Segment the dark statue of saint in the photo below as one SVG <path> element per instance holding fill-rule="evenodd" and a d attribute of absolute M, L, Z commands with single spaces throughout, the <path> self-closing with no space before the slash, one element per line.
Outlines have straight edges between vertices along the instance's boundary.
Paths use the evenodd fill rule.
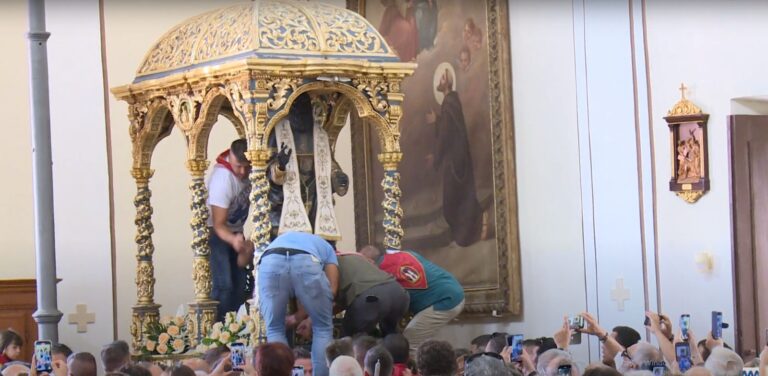
<path fill-rule="evenodd" d="M 315 131 L 314 127 L 315 117 L 311 97 L 306 93 L 302 93 L 293 103 L 289 111 L 288 118 L 293 139 L 295 151 L 283 142 L 278 149 L 276 131 L 271 132 L 269 141 L 272 151 L 272 155 L 268 163 L 267 176 L 270 183 L 269 199 L 271 206 L 270 214 L 271 230 L 271 240 L 278 235 L 285 196 L 284 195 L 283 186 L 286 181 L 286 170 L 294 153 L 298 168 L 298 176 L 301 198 L 311 225 L 314 232 L 318 200 L 317 179 L 315 165 Z M 343 197 L 348 190 L 349 180 L 348 175 L 343 172 L 336 161 L 332 159 L 331 178 L 331 191 Z"/>

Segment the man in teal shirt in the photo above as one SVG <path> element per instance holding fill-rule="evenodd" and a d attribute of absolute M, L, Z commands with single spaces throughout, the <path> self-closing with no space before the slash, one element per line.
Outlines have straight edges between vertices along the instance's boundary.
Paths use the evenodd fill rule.
<path fill-rule="evenodd" d="M 410 296 L 410 311 L 415 315 L 403 332 L 404 336 L 408 339 L 411 351 L 415 352 L 419 345 L 427 340 L 434 337 L 438 329 L 448 323 L 462 312 L 464 305 L 464 293 L 463 288 L 453 275 L 436 265 L 414 251 L 390 251 L 383 252 L 379 249 L 369 245 L 360 250 L 361 254 L 374 261 L 381 269 L 390 274 L 407 290 Z"/>

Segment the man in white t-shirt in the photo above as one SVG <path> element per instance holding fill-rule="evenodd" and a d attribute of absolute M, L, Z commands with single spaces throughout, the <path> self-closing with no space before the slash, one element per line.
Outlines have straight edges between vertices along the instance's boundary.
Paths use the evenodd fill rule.
<path fill-rule="evenodd" d="M 210 229 L 209 244 L 211 250 L 210 263 L 212 278 L 212 298 L 218 301 L 217 321 L 223 321 L 225 314 L 231 311 L 237 311 L 247 298 L 245 290 L 247 278 L 247 273 L 244 267 L 249 264 L 253 254 L 253 244 L 243 235 L 243 226 L 248 216 L 250 185 L 248 178 L 251 166 L 245 155 L 247 144 L 245 138 L 233 141 L 230 148 L 219 155 L 208 181 L 208 205 L 210 212 L 208 223 Z"/>

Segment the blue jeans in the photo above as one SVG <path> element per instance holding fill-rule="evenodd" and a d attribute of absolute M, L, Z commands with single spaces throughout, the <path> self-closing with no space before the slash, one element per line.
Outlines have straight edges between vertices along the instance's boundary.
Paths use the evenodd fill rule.
<path fill-rule="evenodd" d="M 237 256 L 235 250 L 227 243 L 218 237 L 213 229 L 210 229 L 209 244 L 211 250 L 210 257 L 210 264 L 212 280 L 212 299 L 219 301 L 217 312 L 216 321 L 223 321 L 227 312 L 235 311 L 236 312 L 246 299 L 245 289 L 247 276 L 245 269 L 237 267 Z"/>
<path fill-rule="evenodd" d="M 263 256 L 258 271 L 259 307 L 266 324 L 268 341 L 287 343 L 285 321 L 287 306 L 291 297 L 296 297 L 306 310 L 312 320 L 312 360 L 314 376 L 328 376 L 329 372 L 325 359 L 325 349 L 332 339 L 333 326 L 332 321 L 332 303 L 333 297 L 330 287 L 330 283 L 323 270 L 323 265 L 315 258 L 307 254 L 287 255 L 274 254 Z"/>

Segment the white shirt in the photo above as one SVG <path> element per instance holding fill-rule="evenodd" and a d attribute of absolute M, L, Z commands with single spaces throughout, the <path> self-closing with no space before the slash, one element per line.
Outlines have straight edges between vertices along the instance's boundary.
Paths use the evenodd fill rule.
<path fill-rule="evenodd" d="M 243 227 L 248 215 L 250 202 L 249 200 L 250 188 L 250 183 L 248 179 L 238 179 L 232 172 L 222 165 L 216 163 L 208 180 L 208 188 L 209 194 L 207 202 L 209 210 L 208 226 L 213 227 L 213 218 L 211 206 L 216 206 L 222 208 L 228 209 L 226 223 L 230 231 L 235 232 L 243 232 Z"/>

